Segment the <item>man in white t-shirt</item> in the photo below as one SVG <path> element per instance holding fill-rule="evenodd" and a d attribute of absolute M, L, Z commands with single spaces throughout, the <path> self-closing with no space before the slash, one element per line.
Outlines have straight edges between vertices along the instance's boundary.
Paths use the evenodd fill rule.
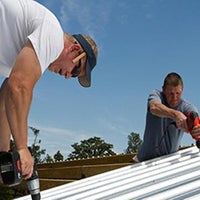
<path fill-rule="evenodd" d="M 22 165 L 22 171 L 25 179 L 29 178 L 32 174 L 33 168 L 33 160 L 27 147 L 28 127 L 27 121 L 32 99 L 34 86 L 47 68 L 51 71 L 59 74 L 63 76 L 67 79 L 71 77 L 78 77 L 79 83 L 85 87 L 89 87 L 91 83 L 91 72 L 96 64 L 97 56 L 97 47 L 94 41 L 88 36 L 80 34 L 74 35 L 68 34 L 64 34 L 59 22 L 55 16 L 46 8 L 40 4 L 32 0 L 0 0 L 0 25 L 1 29 L 0 34 L 0 76 L 5 77 L 5 80 L 2 85 L 0 91 L 0 151 L 8 151 L 10 147 L 10 137 L 12 133 L 14 139 L 17 151 L 19 152 Z"/>

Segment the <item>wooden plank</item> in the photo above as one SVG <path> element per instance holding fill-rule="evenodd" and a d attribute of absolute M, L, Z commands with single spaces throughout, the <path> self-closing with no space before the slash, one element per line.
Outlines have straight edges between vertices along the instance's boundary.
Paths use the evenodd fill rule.
<path fill-rule="evenodd" d="M 129 165 L 131 163 L 122 163 L 120 164 L 113 164 L 95 165 L 77 166 L 71 167 L 53 168 L 47 168 L 41 169 L 43 168 L 38 169 L 39 176 L 40 178 L 55 179 L 80 179 L 91 176 L 108 171 L 122 167 Z"/>

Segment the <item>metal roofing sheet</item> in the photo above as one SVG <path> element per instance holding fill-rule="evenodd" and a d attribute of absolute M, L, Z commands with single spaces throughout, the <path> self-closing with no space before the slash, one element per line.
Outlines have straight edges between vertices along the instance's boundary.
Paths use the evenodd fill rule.
<path fill-rule="evenodd" d="M 137 200 L 141 199 L 144 200 L 167 200 L 171 199 L 176 200 L 184 200 L 182 199 L 195 200 L 200 199 L 200 155 L 198 147 L 192 147 L 180 151 L 176 153 L 154 159 L 148 161 L 135 164 L 111 171 L 97 175 L 77 181 L 43 191 L 41 193 L 42 200 L 59 200 L 63 199 L 72 200 L 128 200 L 132 199 Z M 21 200 L 30 200 L 30 195 L 25 197 L 19 198 Z"/>

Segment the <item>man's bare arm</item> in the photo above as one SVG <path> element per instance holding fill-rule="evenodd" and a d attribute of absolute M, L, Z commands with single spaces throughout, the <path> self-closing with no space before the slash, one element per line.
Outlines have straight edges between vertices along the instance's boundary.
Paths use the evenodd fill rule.
<path fill-rule="evenodd" d="M 41 75 L 41 70 L 40 65 L 34 50 L 30 42 L 28 42 L 23 49 L 22 49 L 17 58 L 12 71 L 7 81 L 6 85 L 5 106 L 7 117 L 11 132 L 14 138 L 17 150 L 19 151 L 21 157 L 23 174 L 26 176 L 31 176 L 30 171 L 32 168 L 31 164 L 32 164 L 32 158 L 28 150 L 27 146 L 28 130 L 28 126 L 27 121 L 32 99 L 33 89 L 36 83 Z"/>
<path fill-rule="evenodd" d="M 173 119 L 176 123 L 177 127 L 183 129 L 188 132 L 187 124 L 186 121 L 187 117 L 181 112 L 168 107 L 161 103 L 157 101 L 152 101 L 149 105 L 149 109 L 152 114 L 160 117 L 164 117 Z"/>

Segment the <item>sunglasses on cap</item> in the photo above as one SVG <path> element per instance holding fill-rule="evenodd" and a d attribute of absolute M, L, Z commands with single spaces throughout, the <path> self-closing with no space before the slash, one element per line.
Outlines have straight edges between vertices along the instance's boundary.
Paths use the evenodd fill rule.
<path fill-rule="evenodd" d="M 71 72 L 71 77 L 75 78 L 76 77 L 81 73 L 81 60 L 85 55 L 86 57 L 86 53 L 84 52 L 82 53 L 71 61 L 74 63 L 77 63 L 75 62 L 79 61 L 78 65 L 75 66 Z"/>

